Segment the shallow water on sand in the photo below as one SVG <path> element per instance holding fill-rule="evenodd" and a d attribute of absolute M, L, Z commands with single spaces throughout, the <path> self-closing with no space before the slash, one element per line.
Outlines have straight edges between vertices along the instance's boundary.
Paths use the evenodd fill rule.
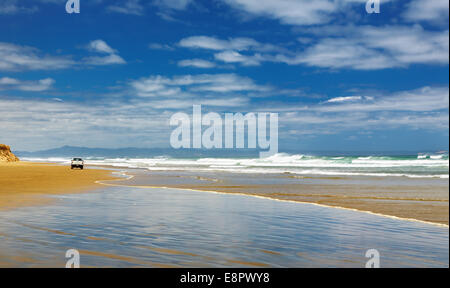
<path fill-rule="evenodd" d="M 125 187 L 113 187 L 90 193 L 54 196 L 58 200 L 49 206 L 30 207 L 0 212 L 0 267 L 64 267 L 66 249 L 79 249 L 82 267 L 270 267 L 364 267 L 367 260 L 364 255 L 368 249 L 376 249 L 380 252 L 381 267 L 449 267 L 449 230 L 445 227 L 395 219 L 358 212 L 306 204 L 275 201 L 248 196 L 219 194 L 171 189 L 144 189 Z"/>

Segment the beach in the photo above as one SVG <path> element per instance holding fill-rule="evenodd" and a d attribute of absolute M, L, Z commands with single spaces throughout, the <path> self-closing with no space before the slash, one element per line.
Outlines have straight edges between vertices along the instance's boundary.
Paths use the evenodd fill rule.
<path fill-rule="evenodd" d="M 38 204 L 42 204 L 51 200 L 47 197 L 41 197 L 47 195 L 73 193 L 77 193 L 94 189 L 101 186 L 95 182 L 99 180 L 105 180 L 116 179 L 111 175 L 111 171 L 101 169 L 71 170 L 69 166 L 46 163 L 18 162 L 7 163 L 5 162 L 0 162 L 0 209 L 5 209 Z"/>
<path fill-rule="evenodd" d="M 85 170 L 72 170 L 67 165 L 43 163 L 21 162 L 0 165 L 0 240 L 0 267 L 64 267 L 68 248 L 80 251 L 82 267 L 364 267 L 367 260 L 364 255 L 368 249 L 376 249 L 382 254 L 382 267 L 448 267 L 448 219 L 443 215 L 448 207 L 448 193 L 443 190 L 448 180 L 401 179 L 342 177 L 294 176 L 290 174 L 266 174 L 184 171 L 152 171 L 140 168 L 88 165 Z"/>
<path fill-rule="evenodd" d="M 298 175 L 290 173 L 234 173 L 230 171 L 209 171 L 199 170 L 193 167 L 189 170 L 176 167 L 169 170 L 165 167 L 152 169 L 127 167 L 122 163 L 115 165 L 106 165 L 107 161 L 90 161 L 94 163 L 89 170 L 71 170 L 66 163 L 44 163 L 24 162 L 0 164 L 0 209 L 49 201 L 41 195 L 71 193 L 99 188 L 103 185 L 139 187 L 144 188 L 171 188 L 247 195 L 278 200 L 309 203 L 339 208 L 351 209 L 393 217 L 445 225 L 449 225 L 449 206 L 448 179 L 436 178 L 416 178 L 383 176 L 377 177 L 354 175 L 331 176 L 325 175 Z M 111 169 L 123 171 L 128 177 L 122 179 L 112 176 Z"/>

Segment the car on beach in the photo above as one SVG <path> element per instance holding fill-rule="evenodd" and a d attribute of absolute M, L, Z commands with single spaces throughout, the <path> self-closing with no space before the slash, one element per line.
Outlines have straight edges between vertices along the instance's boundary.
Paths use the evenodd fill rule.
<path fill-rule="evenodd" d="M 79 158 L 73 158 L 71 161 L 71 169 L 79 168 L 79 169 L 83 170 L 84 166 L 84 162 L 83 159 Z"/>

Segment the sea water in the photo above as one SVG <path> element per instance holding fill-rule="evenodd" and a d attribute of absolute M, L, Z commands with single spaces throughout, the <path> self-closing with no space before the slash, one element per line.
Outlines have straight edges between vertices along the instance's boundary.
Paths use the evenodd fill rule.
<path fill-rule="evenodd" d="M 238 158 L 222 157 L 192 157 L 188 158 L 178 157 L 173 157 L 165 155 L 150 157 L 102 157 L 86 156 L 84 160 L 89 165 L 110 165 L 118 167 L 143 168 L 152 171 L 178 171 L 183 170 L 193 172 L 227 172 L 261 174 L 290 173 L 296 175 L 354 176 L 383 177 L 397 177 L 443 179 L 449 179 L 449 161 L 448 154 L 433 154 L 386 156 L 381 155 L 367 156 L 360 156 L 356 155 L 350 156 L 329 156 L 294 154 L 279 153 L 270 157 L 262 158 L 242 157 Z M 21 160 L 63 163 L 70 163 L 70 158 L 57 157 L 43 158 L 25 158 Z"/>

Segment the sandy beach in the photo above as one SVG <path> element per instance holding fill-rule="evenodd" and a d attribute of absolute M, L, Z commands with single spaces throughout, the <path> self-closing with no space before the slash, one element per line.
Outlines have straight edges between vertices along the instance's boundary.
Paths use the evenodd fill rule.
<path fill-rule="evenodd" d="M 133 179 L 110 182 L 106 180 L 118 180 L 111 175 L 111 171 L 102 169 L 72 170 L 68 167 L 54 164 L 23 162 L 0 164 L 0 209 L 13 208 L 18 206 L 39 204 L 49 200 L 41 196 L 47 194 L 60 194 L 82 192 L 102 186 L 95 181 L 102 180 L 115 186 L 131 186 L 147 188 L 164 187 L 250 195 L 282 200 L 312 203 L 335 207 L 341 207 L 391 216 L 449 225 L 449 202 L 448 185 L 430 187 L 425 185 L 417 185 L 413 182 L 409 185 L 398 185 L 394 184 L 384 185 L 356 184 L 337 184 L 333 182 L 344 180 L 326 177 L 317 177 L 312 180 L 323 181 L 319 183 L 311 183 L 307 181 L 308 177 L 294 180 L 288 175 L 252 175 L 240 176 L 236 174 L 228 173 L 205 174 L 199 173 L 184 173 L 175 171 L 168 173 L 149 172 L 143 169 L 128 169 L 126 174 L 133 175 Z"/>
<path fill-rule="evenodd" d="M 0 267 L 64 267 L 66 247 L 75 247 L 82 255 L 82 267 L 363 267 L 366 260 L 362 251 L 374 246 L 383 251 L 383 267 L 448 267 L 448 229 L 439 225 L 432 225 L 328 207 L 342 207 L 442 224 L 448 224 L 448 196 L 445 181 L 431 188 L 421 179 L 408 186 L 397 182 L 374 185 L 362 184 L 358 177 L 357 183 L 333 177 L 294 178 L 290 175 L 264 175 L 225 173 L 204 173 L 180 171 L 157 171 L 103 166 L 89 167 L 85 170 L 72 170 L 67 165 L 20 162 L 0 165 L 0 218 L 3 224 L 0 229 Z M 111 168 L 131 177 L 119 178 L 111 176 Z M 44 196 L 66 194 L 61 198 Z M 269 198 L 288 201 L 272 201 L 260 198 Z M 293 202 L 317 203 L 321 206 Z M 323 248 L 331 246 L 335 247 L 330 251 Z"/>
<path fill-rule="evenodd" d="M 75 170 L 71 170 L 70 167 L 53 164 L 22 162 L 15 162 L 11 163 L 0 163 L 0 209 L 4 209 L 44 203 L 49 199 L 39 196 L 53 194 L 75 193 L 97 188 L 101 185 L 94 183 L 98 180 L 106 180 L 115 179 L 111 175 L 111 171 L 97 169 Z"/>

